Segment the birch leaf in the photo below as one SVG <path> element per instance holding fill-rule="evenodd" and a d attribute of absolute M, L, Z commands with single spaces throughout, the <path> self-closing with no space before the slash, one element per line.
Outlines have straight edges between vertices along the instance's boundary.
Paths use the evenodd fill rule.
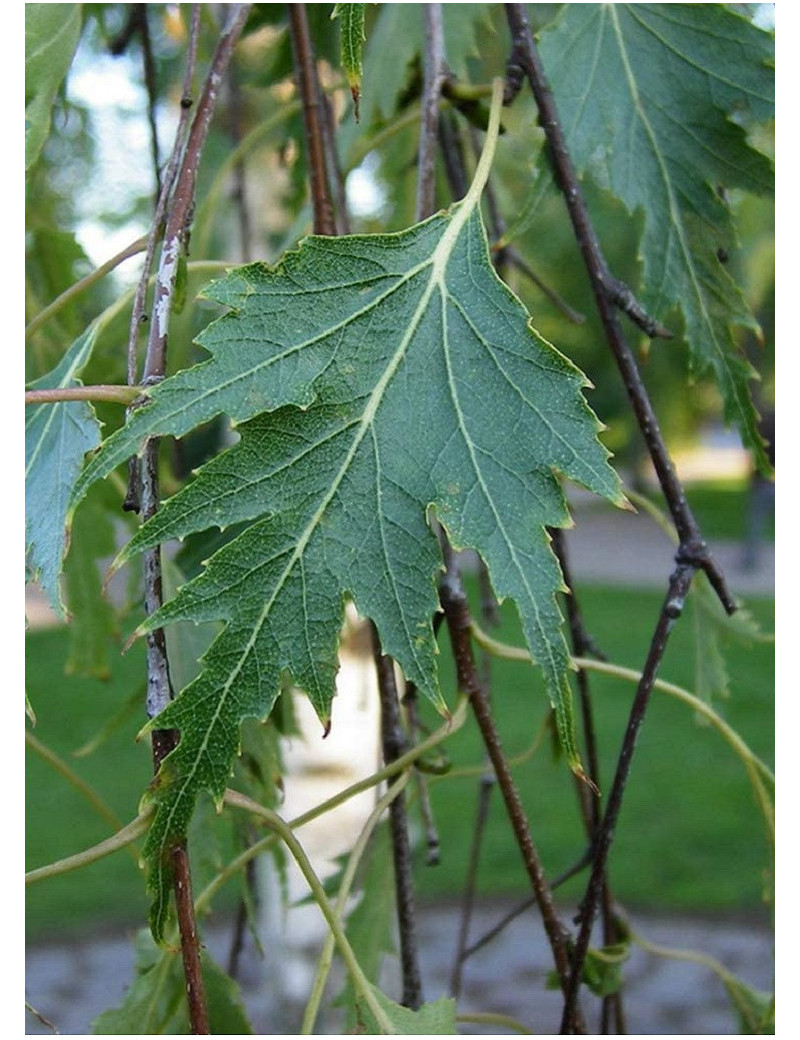
<path fill-rule="evenodd" d="M 773 192 L 772 161 L 748 143 L 747 125 L 774 117 L 774 39 L 723 4 L 568 4 L 561 17 L 542 35 L 541 50 L 574 162 L 581 172 L 590 171 L 633 211 L 641 210 L 645 217 L 641 246 L 644 274 L 642 301 L 655 318 L 677 308 L 683 316 L 693 375 L 713 374 L 723 395 L 727 420 L 738 424 L 744 441 L 766 462 L 748 382 L 756 375 L 735 342 L 734 326 L 757 327 L 741 292 L 721 261 L 735 248 L 732 219 L 719 189 L 739 188 L 762 195 Z"/>
<path fill-rule="evenodd" d="M 68 71 L 80 37 L 82 13 L 80 4 L 25 4 L 25 104 L 25 171 L 30 168 L 38 157 L 49 133 L 54 102 L 62 82 Z"/>
<path fill-rule="evenodd" d="M 339 18 L 341 22 L 340 47 L 341 59 L 353 100 L 356 121 L 359 121 L 359 103 L 363 71 L 362 62 L 363 48 L 366 37 L 364 29 L 365 13 L 365 3 L 337 3 L 330 18 Z"/>
<path fill-rule="evenodd" d="M 620 504 L 625 500 L 598 436 L 599 423 L 583 399 L 584 375 L 532 330 L 526 309 L 494 273 L 479 207 L 500 120 L 496 103 L 490 140 L 469 193 L 461 203 L 399 234 L 308 238 L 274 269 L 258 263 L 237 269 L 205 293 L 230 309 L 198 339 L 212 358 L 163 382 L 87 467 L 76 496 L 158 433 L 179 435 L 224 410 L 239 424 L 240 442 L 208 464 L 146 524 L 121 555 L 120 562 L 149 546 L 207 528 L 253 521 L 145 624 L 154 627 L 181 620 L 225 622 L 225 627 L 205 656 L 203 671 L 153 724 L 181 730 L 180 744 L 164 763 L 152 796 L 158 804 L 148 843 L 156 902 L 152 922 L 157 936 L 164 926 L 168 843 L 184 831 L 200 788 L 221 800 L 237 748 L 240 721 L 269 714 L 286 676 L 307 693 L 325 726 L 329 725 L 345 598 L 376 623 L 384 652 L 394 657 L 421 692 L 446 711 L 438 684 L 433 626 L 442 561 L 430 514 L 442 524 L 455 548 L 474 547 L 487 563 L 497 595 L 515 600 L 532 653 L 541 664 L 569 762 L 577 771 L 566 649 L 555 595 L 564 585 L 545 527 L 570 525 L 559 473 Z"/>
<path fill-rule="evenodd" d="M 60 593 L 59 582 L 66 545 L 66 519 L 72 488 L 82 467 L 85 453 L 100 444 L 99 425 L 89 402 L 60 402 L 29 406 L 26 410 L 25 441 L 25 481 L 26 559 L 31 577 L 39 581 L 53 608 L 63 617 L 64 608 Z M 63 388 L 79 384 L 78 376 L 86 364 L 93 348 L 98 326 L 93 324 L 72 345 L 54 370 L 30 385 L 32 389 Z"/>

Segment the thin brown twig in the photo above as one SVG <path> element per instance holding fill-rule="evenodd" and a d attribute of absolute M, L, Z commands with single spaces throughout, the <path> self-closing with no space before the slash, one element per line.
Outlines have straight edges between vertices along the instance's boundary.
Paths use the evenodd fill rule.
<path fill-rule="evenodd" d="M 424 76 L 420 126 L 420 140 L 418 152 L 418 172 L 415 217 L 420 221 L 431 215 L 436 209 L 435 184 L 435 165 L 437 142 L 439 106 L 445 73 L 442 3 L 428 3 L 423 5 L 424 30 Z"/>
<path fill-rule="evenodd" d="M 512 41 L 510 98 L 524 74 L 534 94 L 557 182 L 561 188 L 588 274 L 607 339 L 618 366 L 680 539 L 674 572 L 656 626 L 647 660 L 631 709 L 608 802 L 593 843 L 591 875 L 581 907 L 580 930 L 573 953 L 561 1027 L 563 1033 L 578 1031 L 577 1001 L 594 920 L 604 887 L 606 867 L 638 734 L 674 620 L 679 616 L 695 571 L 703 568 L 728 614 L 737 608 L 723 575 L 708 551 L 666 448 L 661 431 L 634 358 L 617 318 L 617 307 L 642 324 L 642 316 L 631 312 L 631 301 L 610 273 L 600 248 L 566 144 L 565 137 L 523 4 L 505 5 Z"/>
<path fill-rule="evenodd" d="M 566 991 L 561 1030 L 562 1034 L 575 1032 L 577 999 L 594 921 L 604 886 L 608 859 L 627 781 L 638 734 L 645 717 L 650 697 L 671 630 L 682 611 L 695 570 L 693 564 L 679 564 L 671 577 L 668 589 L 654 633 L 645 665 L 631 708 L 613 782 L 601 823 L 594 840 L 592 868 L 585 895 L 580 908 L 580 927 L 572 955 L 572 965 L 568 987 Z"/>
<path fill-rule="evenodd" d="M 512 41 L 511 67 L 524 71 L 535 98 L 557 181 L 562 191 L 584 261 L 607 340 L 614 356 L 680 538 L 679 559 L 705 571 L 727 613 L 736 612 L 736 602 L 727 587 L 725 577 L 711 555 L 688 505 L 684 491 L 666 447 L 658 421 L 632 353 L 620 326 L 617 311 L 626 295 L 625 286 L 612 276 L 600 247 L 568 149 L 555 104 L 530 27 L 525 6 L 521 4 L 505 4 Z"/>
<path fill-rule="evenodd" d="M 445 545 L 445 574 L 440 582 L 440 600 L 450 636 L 459 690 L 468 696 L 501 791 L 508 815 L 539 910 L 551 949 L 559 981 L 566 995 L 570 979 L 570 961 L 568 949 L 568 933 L 558 917 L 550 887 L 547 883 L 521 799 L 498 735 L 487 699 L 481 685 L 474 660 L 470 632 L 472 623 L 467 600 L 455 565 L 453 551 Z M 580 1024 L 580 1015 L 576 1012 L 576 1019 Z"/>
<path fill-rule="evenodd" d="M 182 153 L 180 130 L 173 155 L 175 162 L 174 187 L 163 191 L 158 208 L 167 208 L 166 194 L 169 190 L 168 210 L 165 214 L 163 246 L 157 273 L 143 378 L 145 386 L 165 378 L 169 319 L 173 301 L 178 264 L 187 247 L 195 194 L 197 169 L 216 103 L 221 82 L 248 14 L 250 4 L 234 5 L 218 41 Z M 189 859 L 185 840 L 169 849 L 177 911 L 191 1032 L 195 1034 L 209 1034 L 210 1028 L 203 980 L 200 947 L 195 920 Z M 147 715 L 154 719 L 167 705 L 173 696 L 164 630 L 159 628 L 147 634 Z M 141 468 L 141 516 L 146 523 L 159 509 L 158 438 L 151 438 L 144 447 Z M 163 600 L 160 548 L 156 547 L 143 554 L 146 615 L 150 616 L 161 607 Z M 165 757 L 177 746 L 179 735 L 175 730 L 155 729 L 152 736 L 154 771 L 158 772 Z M 154 222 L 153 244 L 159 215 Z"/>
<path fill-rule="evenodd" d="M 392 840 L 402 979 L 402 1005 L 415 1010 L 423 1003 L 422 980 L 416 936 L 416 922 L 411 849 L 408 832 L 405 793 L 401 790 L 390 804 L 389 811 Z M 393 660 L 382 653 L 377 627 L 370 622 L 381 704 L 381 731 L 384 765 L 390 765 L 407 750 L 407 741 L 401 724 L 398 694 Z"/>
<path fill-rule="evenodd" d="M 320 109 L 320 91 L 305 4 L 287 4 L 298 87 L 302 101 L 307 149 L 315 234 L 336 235 L 336 222 L 330 196 Z"/>

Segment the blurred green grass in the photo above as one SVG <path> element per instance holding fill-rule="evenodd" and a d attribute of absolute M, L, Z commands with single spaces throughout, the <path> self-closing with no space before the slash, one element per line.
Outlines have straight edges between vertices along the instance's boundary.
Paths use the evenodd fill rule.
<path fill-rule="evenodd" d="M 698 722 L 691 710 L 656 691 L 639 740 L 613 852 L 611 876 L 615 896 L 628 904 L 669 910 L 752 910 L 761 904 L 769 858 L 763 827 L 743 765 L 715 730 Z M 108 680 L 82 679 L 62 672 L 69 646 L 66 629 L 31 631 L 27 638 L 27 692 L 37 716 L 34 736 L 66 760 L 76 773 L 93 786 L 124 823 L 133 818 L 150 776 L 150 748 L 133 740 L 142 723 L 144 660 L 140 645 L 115 660 Z M 147 903 L 142 875 L 133 858 L 124 851 L 73 874 L 32 885 L 27 894 L 27 933 L 32 940 L 61 932 L 102 928 L 105 923 L 141 924 L 146 918 Z M 452 898 L 461 890 L 474 826 L 479 779 L 456 775 L 458 767 L 482 765 L 480 737 L 470 720 L 445 746 L 455 774 L 431 783 L 431 794 L 442 846 L 442 864 L 427 869 L 420 847 L 418 883 L 420 898 Z M 26 770 L 26 858 L 27 870 L 81 850 L 107 837 L 112 830 L 64 778 L 28 748 Z M 547 741 L 514 771 L 546 871 L 551 878 L 571 866 L 585 849 L 572 778 Z M 728 659 L 732 692 L 717 708 L 758 754 L 771 764 L 774 744 L 774 655 L 771 643 L 730 646 Z M 581 603 L 589 630 L 612 661 L 633 668 L 641 667 L 661 601 L 661 594 L 600 586 L 582 589 Z M 512 757 L 529 748 L 548 711 L 537 671 L 523 664 L 495 659 L 491 665 L 494 710 L 507 753 Z M 479 874 L 479 891 L 495 895 L 527 892 L 527 880 L 509 832 L 499 792 L 493 791 Z M 598 743 L 601 749 L 601 787 L 609 786 L 634 686 L 607 677 L 591 676 Z M 661 676 L 692 689 L 695 651 L 690 623 L 676 625 Z M 522 645 L 514 608 L 505 604 L 495 638 Z M 75 753 L 118 712 L 124 717 L 93 753 L 76 759 Z M 766 631 L 772 631 L 774 604 L 761 599 L 747 605 Z M 443 687 L 453 696 L 453 680 L 443 643 Z M 583 881 L 579 878 L 559 891 L 565 899 L 578 898 Z M 432 726 L 440 721 L 423 711 Z"/>

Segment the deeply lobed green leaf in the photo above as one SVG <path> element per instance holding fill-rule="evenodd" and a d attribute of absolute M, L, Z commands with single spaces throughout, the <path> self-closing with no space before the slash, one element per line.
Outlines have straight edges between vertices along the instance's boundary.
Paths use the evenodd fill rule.
<path fill-rule="evenodd" d="M 180 620 L 226 622 L 205 657 L 203 671 L 155 722 L 181 731 L 180 744 L 164 763 L 152 796 L 159 803 L 145 853 L 151 856 L 155 933 L 163 931 L 168 875 L 166 848 L 186 827 L 200 789 L 222 798 L 244 717 L 268 715 L 286 675 L 308 694 L 325 726 L 330 720 L 344 603 L 348 597 L 377 625 L 382 646 L 426 696 L 445 710 L 437 678 L 432 619 L 437 609 L 436 581 L 443 565 L 431 513 L 441 522 L 455 548 L 474 547 L 486 560 L 497 595 L 515 599 L 532 653 L 540 662 L 570 763 L 577 768 L 566 652 L 555 595 L 563 583 L 545 528 L 570 524 L 558 473 L 621 503 L 620 484 L 596 435 L 600 426 L 580 393 L 586 378 L 531 329 L 524 307 L 494 273 L 474 192 L 466 201 L 400 234 L 307 239 L 275 269 L 253 263 L 212 284 L 206 295 L 231 309 L 198 338 L 212 358 L 152 389 L 150 403 L 107 441 L 80 481 L 76 497 L 154 435 L 181 434 L 222 411 L 238 422 L 239 443 L 211 462 L 144 527 L 120 557 L 122 561 L 149 546 L 198 531 L 252 520 L 251 525 L 214 555 L 203 571 L 147 622 L 149 628 Z"/>
<path fill-rule="evenodd" d="M 735 342 L 733 326 L 756 326 L 741 293 L 723 264 L 736 243 L 730 213 L 719 189 L 739 188 L 760 194 L 773 192 L 772 162 L 748 143 L 746 125 L 774 117 L 774 38 L 722 4 L 568 4 L 559 19 L 542 34 L 541 50 L 573 160 L 579 170 L 591 172 L 633 211 L 640 209 L 645 217 L 641 248 L 644 270 L 643 303 L 654 316 L 663 316 L 676 307 L 683 315 L 694 375 L 712 372 L 722 391 L 727 419 L 738 424 L 744 440 L 766 463 L 749 388 L 754 372 Z"/>

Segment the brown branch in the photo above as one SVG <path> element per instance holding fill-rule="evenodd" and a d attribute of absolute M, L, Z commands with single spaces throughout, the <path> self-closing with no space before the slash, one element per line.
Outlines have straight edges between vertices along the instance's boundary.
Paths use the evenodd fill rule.
<path fill-rule="evenodd" d="M 165 378 L 168 331 L 178 264 L 187 247 L 194 201 L 197 169 L 216 103 L 221 82 L 249 10 L 249 5 L 239 4 L 232 7 L 228 21 L 219 38 L 182 153 L 180 125 L 170 166 L 174 172 L 174 188 L 171 175 L 159 199 L 151 240 L 154 247 L 160 215 L 165 212 L 164 240 L 156 280 L 143 378 L 144 385 L 156 383 Z M 180 935 L 191 1032 L 195 1034 L 208 1034 L 210 1030 L 203 983 L 200 948 L 195 921 L 189 860 L 185 840 L 169 849 Z M 173 697 L 164 629 L 158 628 L 147 634 L 147 717 L 154 718 L 165 708 Z M 159 509 L 158 438 L 152 438 L 145 444 L 141 466 L 141 503 L 143 522 L 153 517 Z M 163 605 L 160 547 L 156 547 L 143 554 L 146 615 L 150 616 Z M 152 740 L 154 772 L 158 772 L 165 757 L 176 747 L 180 736 L 175 730 L 155 729 Z M 194 28 L 199 24 L 195 15 Z"/>
<path fill-rule="evenodd" d="M 564 581 L 570 592 L 564 596 L 573 656 L 583 658 L 596 654 L 596 648 L 586 629 L 572 577 L 567 552 L 565 531 L 551 528 L 552 547 L 559 561 Z M 580 668 L 576 676 L 588 770 L 597 787 L 601 787 L 599 760 L 588 675 L 585 669 Z M 584 819 L 590 854 L 594 853 L 595 837 L 600 827 L 600 801 L 594 797 L 585 784 L 576 780 L 577 795 Z M 603 942 L 606 947 L 612 945 L 619 940 L 616 915 L 606 870 L 601 881 L 601 895 L 603 926 Z M 613 1016 L 616 1034 L 625 1033 L 622 995 L 618 992 L 604 996 L 601 1014 L 604 1026 L 603 1032 L 607 1032 L 609 1022 Z"/>
<path fill-rule="evenodd" d="M 561 986 L 566 995 L 570 981 L 570 960 L 568 950 L 568 932 L 558 918 L 551 891 L 545 877 L 523 805 L 501 743 L 487 699 L 480 682 L 474 660 L 470 635 L 471 621 L 467 599 L 454 563 L 452 550 L 445 546 L 446 572 L 439 585 L 440 600 L 450 635 L 459 690 L 468 696 L 501 791 L 507 812 L 542 919 Z"/>
<path fill-rule="evenodd" d="M 604 885 L 608 857 L 618 819 L 638 734 L 644 719 L 653 687 L 673 625 L 682 612 L 695 570 L 694 564 L 685 563 L 679 565 L 671 576 L 668 590 L 654 633 L 648 655 L 630 712 L 613 782 L 602 821 L 594 842 L 592 868 L 585 896 L 580 907 L 580 928 L 572 955 L 572 966 L 566 995 L 561 1028 L 562 1033 L 576 1032 L 576 1018 L 577 999 L 594 921 Z"/>
<path fill-rule="evenodd" d="M 445 75 L 444 56 L 444 39 L 441 3 L 423 4 L 424 27 L 424 76 L 420 128 L 416 209 L 416 220 L 420 221 L 431 215 L 436 209 L 435 187 L 435 163 L 437 144 L 439 105 Z"/>
<path fill-rule="evenodd" d="M 402 1004 L 415 1011 L 423 1004 L 423 995 L 416 932 L 415 905 L 413 885 L 413 869 L 404 791 L 401 790 L 391 803 L 389 813 L 392 842 L 402 978 Z M 408 750 L 405 735 L 401 724 L 398 695 L 393 660 L 382 653 L 377 627 L 370 621 L 374 656 L 377 672 L 381 706 L 381 732 L 384 763 L 388 766 Z"/>
<path fill-rule="evenodd" d="M 329 184 L 326 167 L 324 142 L 320 109 L 320 93 L 312 44 L 310 36 L 305 4 L 288 4 L 288 9 L 290 29 L 298 87 L 302 101 L 314 219 L 314 233 L 324 235 L 336 235 L 335 216 L 329 193 Z"/>
<path fill-rule="evenodd" d="M 618 321 L 617 310 L 628 291 L 611 274 L 600 247 L 567 146 L 554 101 L 528 21 L 525 5 L 507 3 L 506 8 L 513 46 L 510 67 L 523 70 L 534 94 L 556 179 L 562 191 L 584 261 L 607 340 L 615 358 L 631 403 L 680 538 L 679 562 L 691 562 L 695 568 L 704 569 L 727 613 L 736 611 L 736 603 L 727 587 L 724 576 L 711 555 L 688 505 L 685 494 L 666 447 L 657 419 L 634 358 Z"/>

